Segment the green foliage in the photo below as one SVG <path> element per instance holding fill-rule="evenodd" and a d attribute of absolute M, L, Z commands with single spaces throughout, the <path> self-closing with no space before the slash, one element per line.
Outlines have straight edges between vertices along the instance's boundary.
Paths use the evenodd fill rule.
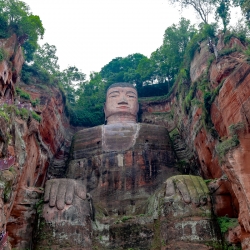
<path fill-rule="evenodd" d="M 151 54 L 150 59 L 140 54 L 133 54 L 123 58 L 119 57 L 114 59 L 102 68 L 100 73 L 102 78 L 106 82 L 105 86 L 106 88 L 111 84 L 115 82 L 127 81 L 136 85 L 139 96 L 154 96 L 168 94 L 173 87 L 173 84 L 179 71 L 181 64 L 183 60 L 185 51 L 188 44 L 196 32 L 197 32 L 193 25 L 191 25 L 189 20 L 181 18 L 180 23 L 172 25 L 165 30 L 163 45 Z"/>
<path fill-rule="evenodd" d="M 225 216 L 223 217 L 217 217 L 217 221 L 220 227 L 222 233 L 226 233 L 229 229 L 233 228 L 239 225 L 238 220 L 237 218 L 230 218 Z"/>
<path fill-rule="evenodd" d="M 27 4 L 21 1 L 15 0 L 0 0 L 0 19 L 2 24 L 0 27 L 0 32 L 1 38 L 5 38 L 14 33 L 18 35 L 19 41 L 23 46 L 27 61 L 31 61 L 33 58 L 33 54 L 38 46 L 37 42 L 39 38 L 42 38 L 44 33 L 44 29 L 41 21 L 39 17 L 31 13 Z"/>
<path fill-rule="evenodd" d="M 33 107 L 37 106 L 40 102 L 40 100 L 38 99 L 33 99 L 35 100 L 31 99 L 31 98 L 30 94 L 29 94 L 20 88 L 18 87 L 16 87 L 16 91 L 17 95 L 18 95 L 22 98 L 26 100 L 30 101 Z"/>
<path fill-rule="evenodd" d="M 238 146 L 239 145 L 239 141 L 237 135 L 233 135 L 231 139 L 230 137 L 229 139 L 223 141 L 216 146 L 216 151 L 218 154 L 220 159 L 222 160 L 227 152 L 232 149 Z"/>
<path fill-rule="evenodd" d="M 219 55 L 222 56 L 230 55 L 232 53 L 237 51 L 241 51 L 242 50 L 238 47 L 235 46 L 231 48 L 226 48 L 221 50 L 220 52 L 219 50 Z"/>
<path fill-rule="evenodd" d="M 202 24 L 201 23 L 199 32 L 196 33 L 190 41 L 187 46 L 184 57 L 185 61 L 185 66 L 189 68 L 190 63 L 194 56 L 195 52 L 199 47 L 199 43 L 200 43 L 204 40 L 208 39 L 208 37 L 212 38 L 215 37 L 216 25 L 215 23 L 212 24 Z"/>
<path fill-rule="evenodd" d="M 127 222 L 125 221 L 129 220 L 134 218 L 131 216 L 123 216 L 121 220 L 123 222 Z"/>
<path fill-rule="evenodd" d="M 49 73 L 50 75 L 54 75 L 58 74 L 59 67 L 58 62 L 58 58 L 56 55 L 56 50 L 57 52 L 56 46 L 47 44 L 46 42 L 42 47 L 39 46 L 34 55 L 34 62 L 37 66 L 37 68 L 40 68 L 40 71 L 45 71 Z"/>
<path fill-rule="evenodd" d="M 244 55 L 245 54 L 247 58 L 246 60 L 249 64 L 250 62 L 250 45 L 249 47 L 248 45 L 247 50 L 244 51 Z"/>
<path fill-rule="evenodd" d="M 62 92 L 65 97 L 66 101 L 66 114 L 70 117 L 70 121 L 72 125 L 77 126 L 94 126 L 99 125 L 104 123 L 103 105 L 105 101 L 105 83 L 99 73 L 92 72 L 90 76 L 90 81 L 86 81 L 86 76 L 79 70 L 75 67 L 70 67 L 62 72 L 60 76 L 61 88 Z"/>
<path fill-rule="evenodd" d="M 105 88 L 107 88 L 112 84 L 116 82 L 129 82 L 133 84 L 136 84 L 137 88 L 141 88 L 142 86 L 142 80 L 140 74 L 139 75 L 140 70 L 138 71 L 137 72 L 137 68 L 139 64 L 142 59 L 146 60 L 146 58 L 143 54 L 135 53 L 123 58 L 119 57 L 115 58 L 112 60 L 106 65 L 101 69 L 100 74 L 103 79 L 106 83 Z"/>
<path fill-rule="evenodd" d="M 201 0 L 203 1 L 195 0 L 169 0 L 170 3 L 173 4 L 177 3 L 179 5 L 183 8 L 183 7 L 186 8 L 190 6 L 195 10 L 197 14 L 202 20 L 206 25 L 208 22 L 208 15 L 211 14 L 212 11 L 214 7 L 215 1 L 211 0 Z"/>
<path fill-rule="evenodd" d="M 10 120 L 9 116 L 5 111 L 5 109 L 4 111 L 2 107 L 0 110 L 0 117 L 4 118 L 8 123 Z"/>
<path fill-rule="evenodd" d="M 230 14 L 229 10 L 230 6 L 230 0 L 222 0 L 218 2 L 218 5 L 216 9 L 216 19 L 219 20 L 217 19 L 221 18 L 223 25 L 223 31 L 225 32 L 227 28 L 228 23 L 229 25 L 230 18 Z"/>
<path fill-rule="evenodd" d="M 1 62 L 6 59 L 7 59 L 7 54 L 5 50 L 3 49 L 5 48 L 0 47 L 0 62 Z"/>
<path fill-rule="evenodd" d="M 37 112 L 32 111 L 31 113 L 32 117 L 33 118 L 39 122 L 40 124 L 41 120 L 41 116 L 36 113 Z"/>
<path fill-rule="evenodd" d="M 231 38 L 234 38 L 232 37 L 239 39 L 243 44 L 247 43 L 248 39 L 247 38 L 247 30 L 243 28 L 244 29 L 239 29 L 237 30 L 235 29 L 231 31 L 227 31 L 225 34 L 224 39 L 224 43 L 227 44 L 230 42 Z"/>
<path fill-rule="evenodd" d="M 197 82 L 194 82 L 185 98 L 183 102 L 184 108 L 185 106 L 186 113 L 188 113 L 190 109 L 192 104 L 191 102 L 195 96 L 197 86 Z"/>
<path fill-rule="evenodd" d="M 168 93 L 173 85 L 179 71 L 184 58 L 185 52 L 188 45 L 196 33 L 197 31 L 193 25 L 190 25 L 190 21 L 183 18 L 182 17 L 178 25 L 174 24 L 166 29 L 164 36 L 163 45 L 158 49 L 152 53 L 150 59 L 153 66 L 153 76 L 160 82 L 165 83 L 166 89 Z M 187 67 L 185 69 L 185 74 L 189 75 Z M 179 73 L 181 74 L 184 72 L 182 71 Z"/>
<path fill-rule="evenodd" d="M 207 69 L 206 74 L 208 77 L 210 67 L 215 59 L 215 55 L 213 53 L 208 59 L 207 64 Z"/>
<path fill-rule="evenodd" d="M 250 1 L 248 0 L 233 0 L 233 5 L 237 7 L 237 6 L 241 6 L 240 7 L 244 16 L 245 17 L 248 28 L 250 27 Z"/>
<path fill-rule="evenodd" d="M 240 122 L 236 124 L 231 124 L 229 127 L 230 136 L 231 134 L 232 136 L 236 134 L 237 134 L 243 130 L 244 130 L 245 126 L 246 125 L 242 122 Z"/>
<path fill-rule="evenodd" d="M 207 179 L 203 181 L 207 184 L 207 185 L 211 182 L 215 180 L 213 179 Z"/>
<path fill-rule="evenodd" d="M 25 84 L 30 84 L 34 78 L 41 83 L 49 85 L 54 85 L 59 79 L 62 80 L 63 71 L 61 74 L 59 71 L 58 58 L 56 55 L 57 48 L 53 45 L 49 45 L 48 43 L 45 43 L 41 48 L 39 45 L 34 55 L 34 57 L 33 64 L 24 64 L 22 69 L 21 78 Z"/>
<path fill-rule="evenodd" d="M 31 100 L 31 98 L 29 94 L 21 89 L 17 87 L 16 86 L 16 91 L 18 95 L 22 98 L 27 100 Z"/>
<path fill-rule="evenodd" d="M 22 119 L 27 120 L 29 116 L 29 114 L 28 110 L 24 108 L 20 108 L 17 113 Z"/>
<path fill-rule="evenodd" d="M 43 69 L 37 64 L 35 63 L 31 65 L 29 65 L 25 63 L 22 68 L 21 75 L 21 80 L 26 84 L 31 84 L 34 80 L 34 78 L 36 82 L 42 84 L 52 85 L 56 83 L 56 79 L 54 75 L 52 75 L 47 71 Z"/>
<path fill-rule="evenodd" d="M 5 17 L 1 15 L 0 16 L 0 38 L 7 38 L 8 36 L 8 23 Z"/>
<path fill-rule="evenodd" d="M 210 91 L 205 92 L 203 97 L 204 103 L 204 107 L 208 114 L 210 114 L 210 112 L 211 106 L 214 101 L 216 97 L 219 93 L 220 90 L 223 85 L 223 82 L 221 83 L 217 86 L 217 88 L 210 92 Z"/>
<path fill-rule="evenodd" d="M 35 106 L 39 105 L 40 101 L 38 98 L 37 99 L 31 100 L 31 103 L 33 107 L 37 107 Z"/>
<path fill-rule="evenodd" d="M 35 205 L 35 207 L 36 211 L 39 216 L 42 214 L 43 204 L 44 204 L 44 200 L 42 197 Z"/>

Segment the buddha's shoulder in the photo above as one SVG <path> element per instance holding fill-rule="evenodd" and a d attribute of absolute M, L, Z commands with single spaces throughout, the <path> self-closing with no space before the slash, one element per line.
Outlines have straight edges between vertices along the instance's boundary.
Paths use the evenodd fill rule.
<path fill-rule="evenodd" d="M 151 124 L 141 123 L 140 122 L 139 127 L 140 127 L 139 132 L 136 139 L 136 145 L 141 145 L 145 143 L 146 143 L 149 145 L 166 145 L 170 146 L 171 142 L 169 136 L 168 130 L 163 126 Z"/>
<path fill-rule="evenodd" d="M 166 128 L 163 126 L 151 124 L 141 123 L 139 124 L 140 128 L 140 134 L 142 135 L 146 135 L 144 136 L 149 135 L 150 137 L 150 134 L 160 135 L 164 135 L 168 136 L 168 132 Z"/>
<path fill-rule="evenodd" d="M 102 139 L 102 135 L 103 125 L 99 125 L 101 126 L 91 127 L 93 128 L 87 128 L 79 131 L 75 134 L 73 139 L 73 143 L 75 147 L 88 146 L 86 145 L 87 143 L 89 147 L 92 144 L 98 144 L 100 143 Z"/>

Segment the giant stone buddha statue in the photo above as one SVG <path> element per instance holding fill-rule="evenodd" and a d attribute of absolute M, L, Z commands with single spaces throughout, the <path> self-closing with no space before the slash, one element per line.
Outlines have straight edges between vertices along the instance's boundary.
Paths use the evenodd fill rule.
<path fill-rule="evenodd" d="M 158 233 L 161 245 L 171 246 L 174 241 L 173 247 L 161 249 L 174 249 L 175 242 L 185 243 L 187 246 L 178 249 L 195 249 L 195 245 L 201 250 L 205 239 L 206 241 L 213 240 L 213 230 L 210 219 L 210 201 L 207 188 L 201 177 L 180 174 L 175 166 L 176 160 L 168 133 L 165 127 L 149 124 L 143 124 L 137 123 L 137 114 L 139 109 L 137 92 L 133 85 L 126 83 L 117 83 L 110 86 L 107 91 L 104 109 L 106 120 L 105 125 L 84 129 L 76 133 L 72 142 L 71 154 L 66 179 L 50 179 L 46 184 L 44 201 L 42 231 L 44 235 L 40 239 L 36 249 L 45 249 L 45 244 L 53 249 L 92 249 L 94 244 L 96 249 L 150 249 Z M 123 218 L 131 219 L 130 227 L 126 227 L 126 223 L 116 223 L 123 222 Z M 154 225 L 157 220 L 160 224 L 160 229 L 155 230 Z M 116 232 L 117 227 L 125 234 L 120 234 Z M 141 229 L 136 230 L 132 229 L 135 224 Z M 187 225 L 187 231 L 183 230 Z"/>

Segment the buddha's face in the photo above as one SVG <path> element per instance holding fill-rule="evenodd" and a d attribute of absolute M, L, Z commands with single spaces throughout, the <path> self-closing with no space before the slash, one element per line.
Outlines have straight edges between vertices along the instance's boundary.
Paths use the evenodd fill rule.
<path fill-rule="evenodd" d="M 129 87 L 113 87 L 108 90 L 106 97 L 106 104 L 105 102 L 104 110 L 106 118 L 107 118 L 115 114 L 118 115 L 120 114 L 120 116 L 126 115 L 130 115 L 131 116 L 136 117 L 139 108 L 138 101 L 137 91 L 133 88 Z"/>

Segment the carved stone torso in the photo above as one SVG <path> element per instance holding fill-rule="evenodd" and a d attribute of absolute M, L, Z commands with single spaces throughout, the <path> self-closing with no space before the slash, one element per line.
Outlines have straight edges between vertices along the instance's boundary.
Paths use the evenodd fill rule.
<path fill-rule="evenodd" d="M 69 165 L 67 177 L 74 179 L 83 179 L 87 186 L 87 190 L 93 195 L 93 200 L 110 211 L 117 212 L 120 210 L 126 210 L 128 206 L 143 201 L 161 187 L 168 177 L 179 174 L 174 167 L 175 160 L 167 130 L 163 127 L 154 125 L 130 123 L 113 124 L 100 126 L 83 130 L 76 133 L 72 146 L 72 156 Z"/>

